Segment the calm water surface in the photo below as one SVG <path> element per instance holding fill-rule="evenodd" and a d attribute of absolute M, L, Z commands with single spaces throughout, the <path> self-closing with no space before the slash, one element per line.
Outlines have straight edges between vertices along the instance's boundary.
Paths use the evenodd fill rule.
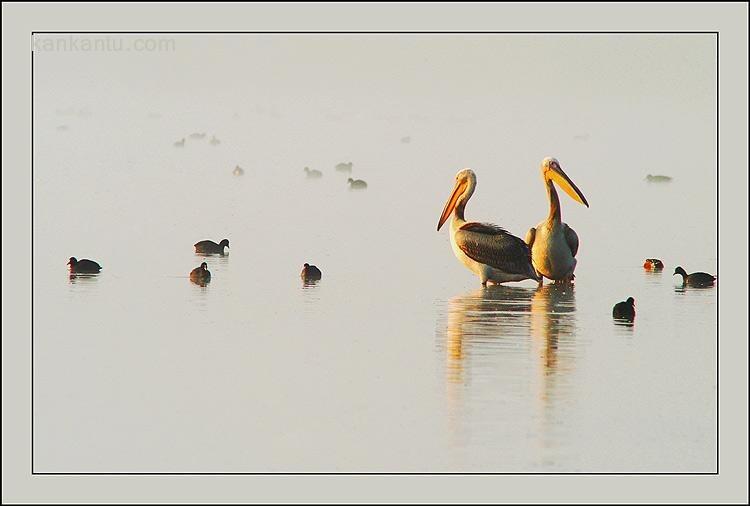
<path fill-rule="evenodd" d="M 594 109 L 566 126 L 511 122 L 482 103 L 446 111 L 440 89 L 430 98 L 371 99 L 383 109 L 354 112 L 357 96 L 349 97 L 351 109 L 324 106 L 318 116 L 269 99 L 272 89 L 231 108 L 166 105 L 150 98 L 124 108 L 139 92 L 135 87 L 88 94 L 50 78 L 65 75 L 72 62 L 39 60 L 36 102 L 34 276 L 35 471 L 82 472 L 367 472 L 714 471 L 716 467 L 716 405 L 717 289 L 681 289 L 673 267 L 716 272 L 716 188 L 711 115 L 687 114 L 681 127 L 694 142 L 685 143 L 660 120 L 642 120 L 648 111 L 661 118 L 659 93 L 640 104 L 622 102 L 614 126 Z M 547 155 L 555 155 L 592 204 L 590 210 L 561 195 L 563 217 L 582 237 L 574 288 L 522 283 L 485 287 L 452 256 L 447 231 L 434 231 L 457 170 L 468 165 L 477 172 L 479 186 L 467 208 L 467 218 L 498 223 L 521 237 L 547 215 L 547 201 L 537 164 Z M 69 256 L 98 260 L 105 269 L 96 277 L 70 277 L 65 264 Z M 633 326 L 614 324 L 610 308 L 630 295 L 636 299 L 637 317 Z M 229 255 L 203 257 L 192 252 L 195 241 L 230 239 Z M 332 168 L 340 161 L 354 162 L 353 176 L 368 181 L 367 191 L 347 191 L 346 177 Z M 213 280 L 203 288 L 188 281 L 189 271 L 206 260 Z M 322 281 L 304 286 L 297 275 L 305 261 L 322 269 Z M 661 274 L 642 271 L 645 257 L 660 257 L 667 267 Z M 676 178 L 669 184 L 646 183 L 646 173 L 666 173 Z M 171 144 L 195 131 L 209 134 L 178 149 Z M 321 180 L 306 180 L 304 166 L 325 172 Z M 93 64 L 87 78 L 106 81 L 105 71 Z M 58 110 L 72 105 L 90 112 L 72 116 Z M 403 101 L 417 101 L 413 112 L 404 112 Z M 237 163 L 246 170 L 242 177 L 231 175 Z M 699 100 L 692 110 L 711 109 Z M 669 85 L 654 84 L 667 97 Z M 222 144 L 207 143 L 214 133 Z"/>

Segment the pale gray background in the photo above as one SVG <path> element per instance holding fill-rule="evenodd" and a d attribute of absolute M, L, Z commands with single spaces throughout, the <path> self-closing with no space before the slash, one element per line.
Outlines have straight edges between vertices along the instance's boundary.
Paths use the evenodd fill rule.
<path fill-rule="evenodd" d="M 4 357 L 10 356 L 7 352 L 8 341 L 6 327 L 8 319 L 6 319 L 7 313 L 7 307 L 5 303 L 9 300 L 7 296 L 8 292 L 7 291 L 9 286 L 19 287 L 24 286 L 23 280 L 19 280 L 17 283 L 9 284 L 10 280 L 6 277 L 3 287 L 4 294 L 4 317 L 3 321 L 5 338 L 4 336 Z M 746 315 L 743 308 L 745 307 L 743 297 L 746 297 L 746 292 L 741 291 L 738 299 L 733 300 L 726 297 L 722 297 L 722 314 L 727 314 L 724 312 L 731 312 L 733 302 L 737 301 L 737 314 Z M 7 107 L 4 117 L 4 142 L 7 146 L 9 132 L 28 131 L 28 129 L 20 128 L 28 118 L 24 120 L 23 115 L 19 118 L 19 122 L 13 125 L 12 129 L 8 129 L 7 118 Z M 730 130 L 722 127 L 722 142 L 725 146 L 729 143 L 736 134 L 736 139 L 744 139 L 744 133 L 740 127 L 738 130 Z M 14 433 L 15 437 L 9 438 L 8 430 L 9 426 L 7 420 L 4 425 L 4 442 L 5 450 L 4 459 L 6 459 L 8 454 L 8 443 L 14 442 L 19 442 L 28 441 L 29 438 L 17 437 L 18 433 Z M 7 219 L 9 215 L 7 206 L 9 203 L 8 194 L 8 189 L 9 185 L 5 184 L 4 197 L 4 234 L 9 231 Z M 733 112 L 746 111 L 746 107 L 738 107 L 738 101 L 730 101 L 732 107 L 721 117 L 724 119 Z M 8 365 L 14 365 L 8 363 L 8 357 L 4 360 L 4 381 L 4 394 L 6 393 L 7 389 L 5 386 L 14 384 L 6 380 L 8 379 L 7 373 L 12 370 Z M 727 434 L 729 433 L 730 429 L 723 425 L 725 423 L 730 423 L 734 420 L 725 416 L 722 418 L 722 439 L 725 443 L 727 440 Z M 512 26 L 503 27 L 508 28 L 517 29 L 521 26 L 517 20 L 508 18 L 507 9 L 504 13 L 503 20 L 508 23 L 512 24 Z M 732 170 L 732 160 L 726 155 L 722 157 L 722 170 Z M 747 446 L 739 443 L 743 440 L 741 439 L 731 438 L 731 448 L 744 448 Z M 722 381 L 722 398 L 727 395 L 727 390 L 732 388 L 732 384 L 727 381 Z M 731 290 L 732 280 L 725 277 L 723 282 L 722 293 L 723 295 L 725 290 Z M 734 344 L 728 339 L 723 341 L 722 342 L 722 357 L 724 357 L 728 347 Z M 732 363 L 723 358 L 722 365 L 722 378 L 726 373 L 726 368 L 732 366 Z M 4 160 L 3 182 L 7 184 L 8 170 L 9 164 Z M 729 466 L 722 466 L 722 478 L 724 478 L 734 470 Z M 731 38 L 722 36 L 722 49 L 726 49 L 727 45 L 731 45 Z M 731 357 L 742 357 L 742 361 L 746 355 L 743 349 L 729 355 Z M 509 478 L 504 480 L 503 486 L 506 491 L 508 488 L 508 483 L 516 482 L 517 479 Z M 726 104 L 728 100 L 727 95 L 730 95 L 722 89 L 722 104 Z M 7 408 L 8 396 L 4 395 L 4 414 L 9 412 Z M 594 26 L 589 26 L 588 28 L 602 29 L 606 28 L 600 22 Z M 675 20 L 673 8 L 668 6 L 671 21 Z M 460 28 L 480 29 L 480 25 L 472 24 L 469 26 L 462 27 Z M 743 196 L 742 198 L 730 199 L 731 202 L 745 202 L 746 198 Z M 4 258 L 9 258 L 6 255 L 6 248 L 8 244 L 6 237 L 4 237 Z M 731 188 L 740 188 L 744 189 L 746 186 L 742 180 L 741 184 L 737 184 Z M 732 265 L 732 262 L 722 257 L 722 265 Z M 28 96 L 27 93 L 24 95 L 24 88 L 21 86 L 17 96 Z M 722 457 L 726 458 L 731 450 L 732 449 L 728 448 L 723 451 Z M 468 500 L 467 496 L 462 495 L 453 498 L 456 500 Z M 450 500 L 449 496 L 435 497 L 436 500 Z M 732 218 L 728 213 L 722 212 L 722 219 Z M 722 247 L 722 255 L 729 253 L 733 251 L 726 251 L 730 248 Z M 9 36 L 9 30 L 5 29 L 4 32 L 4 37 L 6 41 Z M 726 183 L 728 178 L 724 177 L 725 172 L 722 172 L 722 183 Z M 747 176 L 741 171 L 735 175 L 743 178 Z M 20 288 L 14 288 L 14 296 L 19 297 L 18 292 Z M 9 468 L 4 465 L 4 481 Z M 738 329 L 738 332 L 734 335 L 739 336 L 744 335 L 744 332 L 741 332 L 742 329 Z M 21 360 L 16 362 L 16 366 L 29 362 Z M 621 20 L 626 19 L 621 15 L 611 17 Z M 539 29 L 543 29 L 542 27 L 536 26 L 536 22 L 533 26 L 527 28 Z M 722 203 L 725 204 L 728 198 L 723 194 L 722 199 Z M 28 342 L 24 340 L 19 340 L 18 343 L 22 346 Z M 744 234 L 745 227 L 737 227 L 732 230 L 742 230 Z M 8 51 L 9 44 L 4 44 L 4 53 Z M 654 20 L 657 18 L 651 12 L 649 18 L 649 19 Z M 27 413 L 29 409 L 19 408 L 19 411 Z M 742 428 L 743 418 L 739 417 L 740 429 Z M 6 87 L 6 93 L 11 92 L 14 88 Z M 486 29 L 501 29 L 495 25 Z M 457 29 L 454 23 L 450 25 L 450 29 Z M 727 59 L 723 57 L 722 60 L 722 65 L 726 64 Z M 738 378 L 743 377 L 741 374 L 737 374 L 732 377 Z M 253 27 L 247 26 L 243 26 L 242 29 L 252 29 Z M 545 26 L 544 28 L 548 29 L 557 28 L 553 26 Z M 740 91 L 744 88 L 740 80 L 739 85 Z M 745 263 L 747 262 L 740 261 L 736 262 L 741 265 L 747 264 Z M 56 16 L 53 18 L 59 22 L 60 16 Z M 722 335 L 726 329 L 726 325 L 722 327 Z M 215 495 L 209 495 L 208 497 L 214 498 L 218 497 Z M 389 24 L 389 28 L 395 29 L 397 28 Z M 726 85 L 728 80 L 723 80 L 722 83 Z M 744 164 L 734 166 L 736 166 L 745 168 Z M 59 492 L 58 494 L 50 497 L 60 497 Z M 266 24 L 261 26 L 267 29 L 268 25 Z M 101 25 L 97 25 L 97 28 L 105 28 Z M 347 25 L 346 28 L 352 28 L 353 25 Z M 43 28 L 35 25 L 34 28 L 38 29 Z M 24 300 L 28 300 L 28 297 L 20 297 Z M 28 378 L 28 374 L 20 376 L 23 377 Z M 325 482 L 329 484 L 334 480 L 330 480 Z M 629 9 L 628 12 L 634 13 L 635 11 Z M 192 496 L 193 499 L 198 499 L 198 496 Z M 695 9 L 695 6 L 690 6 L 691 10 Z M 734 172 L 730 172 L 731 176 L 735 176 Z M 693 499 L 697 498 L 697 495 L 692 495 Z M 733 82 L 729 81 L 728 85 L 731 86 Z M 13 273 L 8 273 L 6 268 L 6 276 Z M 704 491 L 708 489 L 707 487 L 702 487 Z M 744 473 L 739 473 L 740 477 L 744 475 Z M 563 19 L 558 16 L 554 19 Z M 110 26 L 109 29 L 114 29 L 114 26 Z M 522 479 L 522 483 L 527 482 L 526 480 Z M 304 483 L 308 480 L 299 480 Z M 560 496 L 555 496 L 558 501 Z M 6 6 L 4 7 L 6 14 L 7 12 Z M 663 24 L 658 28 L 664 28 Z M 4 155 L 8 152 L 4 149 Z M 28 149 L 22 152 L 28 153 Z M 726 404 L 722 404 L 722 408 L 726 406 Z M 582 27 L 576 26 L 575 28 L 584 28 Z M 615 28 L 610 26 L 606 26 L 608 28 Z M 202 481 L 202 483 L 209 483 L 206 481 Z M 687 489 L 682 486 L 683 491 Z M 742 345 L 745 346 L 745 342 L 743 341 Z M 476 490 L 469 487 L 469 490 Z M 254 19 L 258 19 L 256 14 Z M 4 107 L 9 104 L 4 103 Z M 745 395 L 740 398 L 745 399 Z M 624 495 L 621 499 L 625 500 Z M 72 26 L 70 27 L 66 26 L 66 28 L 72 28 Z M 8 60 L 5 57 L 4 62 Z M 19 174 L 22 177 L 24 173 Z M 20 425 L 19 427 L 24 427 L 24 425 Z M 637 490 L 643 490 L 642 487 Z M 301 496 L 305 498 L 310 496 Z M 370 497 L 374 499 L 375 495 Z M 91 12 L 91 10 L 87 10 L 87 12 Z M 577 19 L 581 19 L 579 15 Z M 390 18 L 392 22 L 394 18 Z M 447 28 L 447 26 L 443 26 L 443 28 Z M 48 483 L 52 481 L 48 479 Z M 20 448 L 25 448 L 25 445 Z M 746 256 L 746 249 L 744 253 Z M 742 13 L 745 14 L 746 10 Z M 261 24 L 257 27 L 260 28 Z M 121 29 L 124 27 L 118 27 Z M 732 208 L 736 209 L 736 206 Z M 29 321 L 27 319 L 23 321 Z M 91 490 L 90 486 L 88 489 Z M 343 19 L 339 17 L 338 19 Z M 60 28 L 56 26 L 55 28 Z M 744 87 L 746 90 L 746 85 Z M 745 437 L 744 435 L 740 437 Z"/>

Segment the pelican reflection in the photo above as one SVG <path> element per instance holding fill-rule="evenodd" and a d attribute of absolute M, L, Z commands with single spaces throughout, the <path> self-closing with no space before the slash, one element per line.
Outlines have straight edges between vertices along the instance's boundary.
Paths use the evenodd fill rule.
<path fill-rule="evenodd" d="M 446 372 L 448 381 L 454 383 L 464 383 L 464 363 L 466 355 L 474 352 L 481 354 L 494 347 L 501 347 L 505 344 L 515 347 L 516 342 L 506 342 L 519 334 L 526 335 L 528 331 L 531 302 L 535 289 L 490 285 L 449 300 L 445 344 L 447 357 Z"/>
<path fill-rule="evenodd" d="M 573 407 L 576 391 L 572 384 L 572 374 L 568 374 L 573 368 L 575 356 L 574 341 L 576 333 L 576 312 L 574 284 L 551 284 L 540 288 L 534 294 L 531 303 L 531 322 L 530 326 L 533 358 L 536 372 L 529 370 L 532 394 L 536 401 L 538 412 L 536 434 L 540 462 L 553 465 L 556 461 L 563 427 L 559 422 L 568 418 L 565 412 Z"/>
<path fill-rule="evenodd" d="M 574 336 L 576 330 L 574 285 L 554 285 L 541 286 L 535 293 L 531 301 L 531 334 L 535 352 L 539 360 L 541 374 L 543 378 L 548 378 L 558 371 L 558 357 L 561 339 L 564 341 Z M 546 398 L 549 394 L 548 389 L 552 386 L 544 380 L 539 397 Z"/>

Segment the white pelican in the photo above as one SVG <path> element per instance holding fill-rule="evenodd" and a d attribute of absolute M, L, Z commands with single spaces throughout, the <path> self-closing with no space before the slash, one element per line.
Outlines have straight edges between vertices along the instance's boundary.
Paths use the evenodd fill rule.
<path fill-rule="evenodd" d="M 577 262 L 575 258 L 579 245 L 579 240 L 576 232 L 561 220 L 560 202 L 554 186 L 555 181 L 572 198 L 582 204 L 589 206 L 583 194 L 564 172 L 555 158 L 547 157 L 541 163 L 542 176 L 546 186 L 550 207 L 547 219 L 538 224 L 536 228 L 531 228 L 526 235 L 526 242 L 531 249 L 533 265 L 539 277 L 539 283 L 546 277 L 551 280 L 569 282 L 574 278 L 573 274 Z"/>
<path fill-rule="evenodd" d="M 499 283 L 529 279 L 539 280 L 533 267 L 529 247 L 519 238 L 512 235 L 496 225 L 464 221 L 464 210 L 476 187 L 476 177 L 474 172 L 467 168 L 458 172 L 454 189 L 445 206 L 437 226 L 438 231 L 451 214 L 450 238 L 454 254 L 465 266 L 479 276 L 483 286 L 488 282 Z"/>

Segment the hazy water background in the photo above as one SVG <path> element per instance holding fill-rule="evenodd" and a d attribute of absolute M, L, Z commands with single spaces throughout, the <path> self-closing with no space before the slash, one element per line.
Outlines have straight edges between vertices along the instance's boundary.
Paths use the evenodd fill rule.
<path fill-rule="evenodd" d="M 674 266 L 716 273 L 715 48 L 711 35 L 621 36 L 176 35 L 174 52 L 39 52 L 35 53 L 34 263 L 35 471 L 175 472 L 710 471 L 716 470 L 716 290 L 679 289 Z M 565 291 L 528 282 L 485 289 L 451 254 L 447 231 L 434 230 L 458 169 L 472 166 L 479 180 L 466 217 L 500 224 L 521 237 L 547 215 L 547 204 L 538 166 L 544 156 L 555 156 L 587 197 L 590 210 L 562 196 L 563 217 L 581 236 L 575 289 Z M 186 277 L 205 258 L 192 253 L 196 240 L 228 237 L 230 255 L 206 258 L 213 281 L 202 289 Z M 105 268 L 99 277 L 70 279 L 65 264 L 69 256 L 98 260 Z M 630 296 L 636 299 L 638 315 L 632 328 L 612 323 L 611 305 Z M 351 192 L 335 163 L 353 161 L 353 176 L 368 181 L 367 191 Z M 322 282 L 304 288 L 297 274 L 305 261 L 323 269 Z M 655 256 L 666 262 L 662 275 L 643 272 L 642 259 Z M 208 136 L 176 149 L 171 143 L 196 131 Z M 648 173 L 674 176 L 670 184 L 646 183 Z M 306 180 L 304 165 L 325 172 L 321 181 Z M 246 175 L 231 175 L 238 163 Z"/>

